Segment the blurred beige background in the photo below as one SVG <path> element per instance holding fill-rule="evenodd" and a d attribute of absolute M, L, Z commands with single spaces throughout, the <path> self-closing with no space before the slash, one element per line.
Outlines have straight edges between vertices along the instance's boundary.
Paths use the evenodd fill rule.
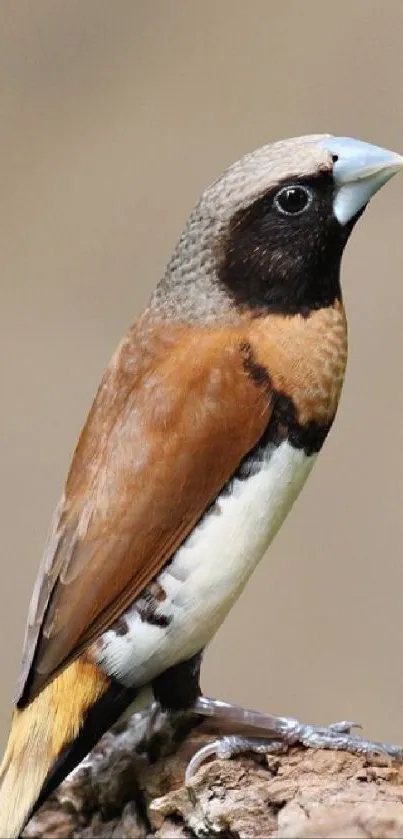
<path fill-rule="evenodd" d="M 121 335 L 145 303 L 168 258 L 189 211 L 201 191 L 225 166 L 252 148 L 281 137 L 323 131 L 359 137 L 403 152 L 403 2 L 359 0 L 350 3 L 266 1 L 107 0 L 3 0 L 0 6 L 0 94 L 1 382 L 0 445 L 1 449 L 0 734 L 4 738 L 19 661 L 26 612 L 50 517 L 61 488 L 73 447 L 102 372 Z M 347 379 L 338 418 L 313 476 L 269 554 L 209 650 L 203 672 L 204 691 L 276 713 L 290 713 L 317 722 L 341 718 L 360 719 L 369 735 L 403 742 L 403 650 L 402 611 L 403 389 L 401 373 L 403 349 L 403 179 L 396 178 L 374 201 L 352 239 L 344 261 L 344 287 L 350 326 L 350 355 Z"/>

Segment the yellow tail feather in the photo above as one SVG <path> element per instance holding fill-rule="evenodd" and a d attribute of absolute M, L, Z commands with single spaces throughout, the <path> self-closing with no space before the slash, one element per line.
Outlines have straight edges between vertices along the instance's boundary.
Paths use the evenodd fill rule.
<path fill-rule="evenodd" d="M 19 836 L 37 801 L 49 772 L 63 749 L 77 737 L 87 712 L 108 688 L 109 680 L 93 665 L 80 659 L 70 665 L 25 708 L 14 711 L 9 739 L 0 771 L 0 836 L 11 839 Z"/>

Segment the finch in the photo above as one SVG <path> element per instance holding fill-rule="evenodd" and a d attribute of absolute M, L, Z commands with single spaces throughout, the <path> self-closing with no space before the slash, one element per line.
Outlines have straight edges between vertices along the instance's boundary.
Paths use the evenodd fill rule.
<path fill-rule="evenodd" d="M 76 448 L 61 498 L 57 506 L 29 610 L 23 659 L 9 739 L 1 769 L 0 836 L 17 837 L 32 814 L 117 719 L 148 696 L 169 711 L 194 708 L 201 713 L 231 713 L 232 707 L 201 697 L 199 673 L 202 652 L 220 626 L 285 519 L 306 480 L 332 426 L 341 393 L 347 358 L 347 327 L 340 284 L 340 263 L 348 238 L 371 197 L 403 166 L 402 156 L 357 140 L 321 134 L 275 142 L 242 157 L 208 188 L 193 211 L 148 306 L 121 341 L 103 377 Z M 266 717 L 268 731 L 276 731 L 276 718 Z M 234 719 L 248 714 L 235 706 Z"/>

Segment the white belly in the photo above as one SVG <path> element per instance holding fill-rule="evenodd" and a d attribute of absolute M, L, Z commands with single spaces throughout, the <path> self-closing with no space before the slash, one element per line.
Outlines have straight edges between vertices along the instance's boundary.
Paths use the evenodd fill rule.
<path fill-rule="evenodd" d="M 136 687 L 146 684 L 169 667 L 192 656 L 203 648 L 216 632 L 279 528 L 302 487 L 316 459 L 316 454 L 309 457 L 284 441 L 278 448 L 267 449 L 248 478 L 234 479 L 229 492 L 226 488 L 181 547 L 158 579 L 167 596 L 160 606 L 160 611 L 169 621 L 168 626 L 155 626 L 142 619 L 135 604 L 126 612 L 127 631 L 123 634 L 111 629 L 104 634 L 96 657 L 105 672 L 116 677 L 126 685 Z"/>

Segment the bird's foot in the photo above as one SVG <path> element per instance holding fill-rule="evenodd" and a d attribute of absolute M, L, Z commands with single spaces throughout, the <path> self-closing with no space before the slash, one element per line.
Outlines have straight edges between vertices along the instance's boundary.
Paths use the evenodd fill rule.
<path fill-rule="evenodd" d="M 403 762 L 403 747 L 370 741 L 351 733 L 354 728 L 359 728 L 359 724 L 349 721 L 339 721 L 326 727 L 304 724 L 293 718 L 272 716 L 206 697 L 201 696 L 196 702 L 192 710 L 201 715 L 236 726 L 249 727 L 259 731 L 260 735 L 255 737 L 231 735 L 220 738 L 200 749 L 189 762 L 186 772 L 185 780 L 187 784 L 207 758 L 213 757 L 227 759 L 241 753 L 250 752 L 260 755 L 286 751 L 289 746 L 300 745 L 310 748 L 317 748 L 347 751 L 354 754 L 375 755 L 386 756 Z"/>

